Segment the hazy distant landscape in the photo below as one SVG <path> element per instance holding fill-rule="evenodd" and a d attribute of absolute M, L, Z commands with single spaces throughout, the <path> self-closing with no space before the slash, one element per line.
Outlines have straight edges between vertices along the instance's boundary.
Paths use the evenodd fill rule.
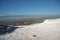
<path fill-rule="evenodd" d="M 14 16 L 1 16 L 0 19 L 0 25 L 5 25 L 3 24 L 10 25 L 28 25 L 38 23 L 42 23 L 44 20 L 49 19 L 59 18 L 60 16 L 46 16 L 42 15 L 44 16 L 40 15 L 14 15 L 16 16 L 12 15 Z"/>

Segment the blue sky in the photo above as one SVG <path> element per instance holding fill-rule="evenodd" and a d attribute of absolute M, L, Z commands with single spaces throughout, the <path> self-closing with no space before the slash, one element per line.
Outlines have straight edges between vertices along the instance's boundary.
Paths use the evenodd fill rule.
<path fill-rule="evenodd" d="M 0 16 L 5 15 L 60 15 L 60 0 L 0 0 Z"/>

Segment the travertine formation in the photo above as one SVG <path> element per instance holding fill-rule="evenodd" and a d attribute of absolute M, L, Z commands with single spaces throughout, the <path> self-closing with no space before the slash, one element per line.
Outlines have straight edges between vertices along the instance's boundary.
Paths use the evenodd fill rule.
<path fill-rule="evenodd" d="M 35 24 L 27 26 L 19 26 L 23 28 L 19 28 L 14 31 L 13 32 L 9 34 L 3 35 L 0 36 L 0 40 L 60 40 L 60 18 L 56 19 L 50 19 L 46 20 L 42 23 Z M 17 27 L 19 27 L 18 25 Z"/>

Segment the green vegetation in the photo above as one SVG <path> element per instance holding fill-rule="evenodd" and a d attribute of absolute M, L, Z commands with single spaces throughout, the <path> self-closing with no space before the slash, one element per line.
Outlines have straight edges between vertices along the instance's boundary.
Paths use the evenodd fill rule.
<path fill-rule="evenodd" d="M 42 18 L 12 18 L 8 19 L 0 19 L 0 26 L 1 24 L 12 25 L 28 25 L 37 23 L 41 23 L 46 19 Z"/>

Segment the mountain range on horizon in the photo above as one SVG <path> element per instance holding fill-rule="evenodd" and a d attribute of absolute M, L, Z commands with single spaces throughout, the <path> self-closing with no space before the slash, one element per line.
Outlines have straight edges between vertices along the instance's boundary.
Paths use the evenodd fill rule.
<path fill-rule="evenodd" d="M 17 18 L 15 17 L 22 18 L 27 18 L 25 17 L 30 18 L 36 18 L 34 17 L 39 18 L 48 17 L 59 18 L 60 18 L 60 15 L 3 15 L 5 16 L 0 16 L 0 18 Z"/>

